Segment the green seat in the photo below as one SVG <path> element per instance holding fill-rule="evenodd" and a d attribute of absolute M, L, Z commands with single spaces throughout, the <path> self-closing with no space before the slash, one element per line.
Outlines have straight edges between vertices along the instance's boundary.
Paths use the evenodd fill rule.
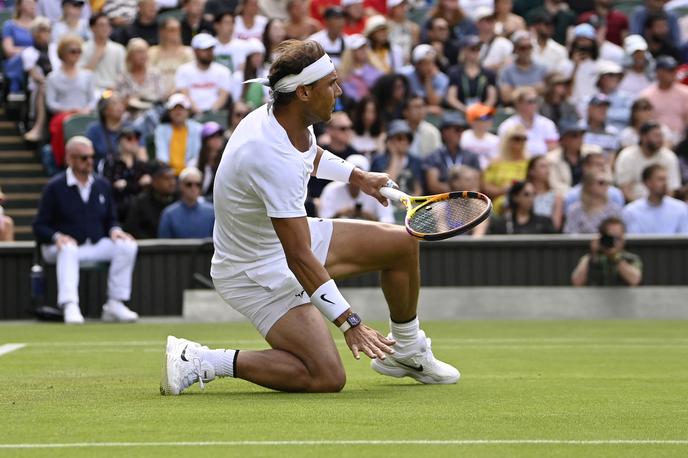
<path fill-rule="evenodd" d="M 146 136 L 144 141 L 147 154 L 149 161 L 153 161 L 156 159 L 156 155 L 155 138 L 154 134 L 150 134 Z"/>
<path fill-rule="evenodd" d="M 493 125 L 492 132 L 496 133 L 499 127 L 504 121 L 510 117 L 515 113 L 513 108 L 498 108 L 495 113 Z"/>
<path fill-rule="evenodd" d="M 180 21 L 183 19 L 185 12 L 181 9 L 172 9 L 159 13 L 157 16 L 157 20 L 159 24 L 161 23 L 166 19 L 170 17 L 174 18 Z"/>
<path fill-rule="evenodd" d="M 66 142 L 73 137 L 79 135 L 84 135 L 89 124 L 99 119 L 96 115 L 73 115 L 65 120 L 63 123 L 64 138 L 65 142 Z"/>
<path fill-rule="evenodd" d="M 221 125 L 224 129 L 228 129 L 228 111 L 224 110 L 222 110 L 215 112 L 206 112 L 199 116 L 198 122 L 202 123 L 211 122 L 215 122 Z"/>

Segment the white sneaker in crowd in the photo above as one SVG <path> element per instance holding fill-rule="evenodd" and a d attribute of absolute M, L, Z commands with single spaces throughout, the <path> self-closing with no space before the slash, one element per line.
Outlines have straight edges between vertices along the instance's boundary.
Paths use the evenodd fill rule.
<path fill-rule="evenodd" d="M 74 303 L 68 303 L 64 305 L 63 312 L 64 324 L 83 324 L 85 320 L 81 312 L 78 304 Z"/>
<path fill-rule="evenodd" d="M 103 305 L 101 317 L 102 321 L 111 322 L 134 322 L 138 320 L 139 316 L 137 313 L 131 310 L 124 304 L 120 301 L 110 299 Z"/>
<path fill-rule="evenodd" d="M 426 337 L 422 329 L 415 344 L 405 347 L 394 346 L 395 354 L 386 356 L 385 360 L 375 359 L 371 361 L 371 368 L 380 374 L 399 378 L 407 376 L 415 379 L 424 384 L 452 384 L 457 382 L 460 377 L 459 371 L 454 367 L 435 358 L 431 349 L 431 339 Z M 391 333 L 388 338 L 392 338 Z"/>
<path fill-rule="evenodd" d="M 162 371 L 160 385 L 160 393 L 163 395 L 178 395 L 185 389 L 198 382 L 203 390 L 205 383 L 212 381 L 215 377 L 215 371 L 213 366 L 200 358 L 200 350 L 207 350 L 207 347 L 203 347 L 198 343 L 184 339 L 180 339 L 173 336 L 168 336 L 165 355 L 163 361 Z"/>

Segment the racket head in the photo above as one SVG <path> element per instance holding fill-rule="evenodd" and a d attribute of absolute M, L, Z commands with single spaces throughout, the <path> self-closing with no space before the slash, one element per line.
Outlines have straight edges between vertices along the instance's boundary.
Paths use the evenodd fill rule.
<path fill-rule="evenodd" d="M 415 237 L 428 241 L 443 240 L 469 231 L 488 218 L 492 209 L 492 202 L 487 196 L 479 192 L 465 191 L 460 191 L 416 198 L 410 196 L 410 199 L 415 206 L 408 211 L 405 220 L 405 225 L 408 232 Z"/>

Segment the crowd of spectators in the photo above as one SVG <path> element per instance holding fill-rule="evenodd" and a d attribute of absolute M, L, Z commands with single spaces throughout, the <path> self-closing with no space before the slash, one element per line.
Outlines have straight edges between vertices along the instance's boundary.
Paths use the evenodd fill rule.
<path fill-rule="evenodd" d="M 471 187 L 493 198 L 495 212 L 490 221 L 474 230 L 472 234 L 597 233 L 601 223 L 612 217 L 622 218 L 630 233 L 688 233 L 688 140 L 688 88 L 683 84 L 688 63 L 688 18 L 679 16 L 665 0 L 643 0 L 627 16 L 607 0 L 576 1 L 448 0 L 429 2 L 414 0 L 181 0 L 91 0 L 0 0 L 0 6 L 15 11 L 1 30 L 6 73 L 11 89 L 29 92 L 33 126 L 24 136 L 29 141 L 49 140 L 49 158 L 56 171 L 64 167 L 65 121 L 76 115 L 91 113 L 98 118 L 85 130 L 95 149 L 95 172 L 111 182 L 118 218 L 135 237 L 202 237 L 210 216 L 214 174 L 226 141 L 242 118 L 271 98 L 268 89 L 257 83 L 242 84 L 245 80 L 266 76 L 277 44 L 286 39 L 311 39 L 320 43 L 336 63 L 343 93 L 328 124 L 314 126 L 319 143 L 362 168 L 388 173 L 407 194 L 431 194 Z M 308 214 L 402 222 L 403 212 L 389 213 L 375 207 L 353 187 L 335 186 L 315 179 L 309 184 Z"/>

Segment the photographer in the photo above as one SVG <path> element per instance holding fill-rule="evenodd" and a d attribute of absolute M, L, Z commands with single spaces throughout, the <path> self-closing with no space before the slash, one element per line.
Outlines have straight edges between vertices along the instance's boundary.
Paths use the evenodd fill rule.
<path fill-rule="evenodd" d="M 606 218 L 600 225 L 599 236 L 591 241 L 590 252 L 582 257 L 571 275 L 571 281 L 574 286 L 638 286 L 642 279 L 642 262 L 637 255 L 624 251 L 625 239 L 624 241 L 625 226 L 622 220 L 616 217 Z"/>

